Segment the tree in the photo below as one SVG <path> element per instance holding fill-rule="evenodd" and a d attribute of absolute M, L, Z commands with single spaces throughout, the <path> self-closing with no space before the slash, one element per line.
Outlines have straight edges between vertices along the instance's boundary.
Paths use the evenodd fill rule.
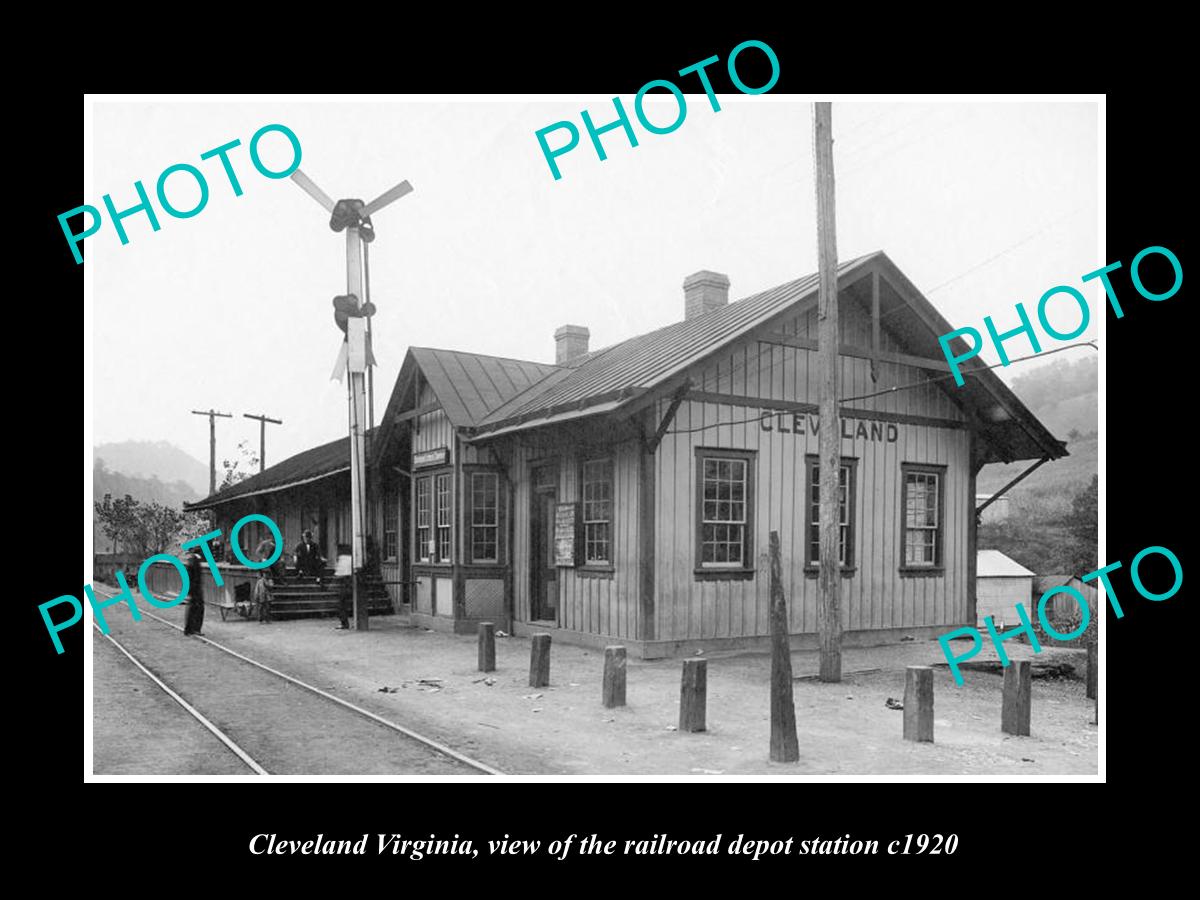
<path fill-rule="evenodd" d="M 105 534 L 118 549 L 130 550 L 135 542 L 139 521 L 138 502 L 127 494 L 122 498 L 112 501 L 110 496 L 106 496 L 103 502 L 94 501 L 95 512 Z"/>
<path fill-rule="evenodd" d="M 154 502 L 142 503 L 127 495 L 116 501 L 94 502 L 94 509 L 106 535 L 118 544 L 121 550 L 146 557 L 165 552 L 176 547 L 180 541 L 196 535 L 184 533 L 196 529 L 198 514 L 189 513 Z M 201 521 L 206 525 L 208 520 L 202 517 Z"/>
<path fill-rule="evenodd" d="M 1072 502 L 1072 510 L 1066 524 L 1074 542 L 1071 552 L 1071 574 L 1083 574 L 1094 571 L 1098 566 L 1097 550 L 1098 532 L 1098 476 L 1094 475 L 1089 485 L 1075 493 Z"/>
<path fill-rule="evenodd" d="M 224 471 L 224 478 L 218 486 L 218 490 L 222 490 L 250 477 L 254 474 L 253 470 L 259 465 L 259 457 L 248 445 L 248 441 L 243 440 L 238 443 L 238 457 L 233 460 L 227 459 L 222 460 Z"/>

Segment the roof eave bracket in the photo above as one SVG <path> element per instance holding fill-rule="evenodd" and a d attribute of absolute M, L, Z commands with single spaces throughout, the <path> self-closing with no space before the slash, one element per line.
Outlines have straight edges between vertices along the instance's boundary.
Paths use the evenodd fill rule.
<path fill-rule="evenodd" d="M 685 379 L 674 393 L 667 410 L 654 435 L 645 441 L 645 449 L 648 454 L 654 454 L 671 424 L 679 407 L 692 387 L 690 379 Z"/>
<path fill-rule="evenodd" d="M 1045 463 L 1051 461 L 1052 457 L 1047 455 L 1034 463 L 1028 468 L 994 494 L 980 506 L 975 509 L 976 517 L 980 516 L 985 509 L 1005 494 L 1013 487 L 1028 476 Z"/>

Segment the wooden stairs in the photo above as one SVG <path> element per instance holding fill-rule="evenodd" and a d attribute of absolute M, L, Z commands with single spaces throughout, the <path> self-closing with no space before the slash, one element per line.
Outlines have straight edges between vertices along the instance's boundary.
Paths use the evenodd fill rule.
<path fill-rule="evenodd" d="M 271 615 L 273 619 L 333 616 L 338 616 L 340 595 L 347 578 L 329 575 L 319 579 L 303 576 L 286 576 L 276 579 L 268 589 L 271 600 Z M 365 589 L 368 597 L 368 610 L 370 615 L 386 615 L 394 612 L 391 600 L 380 578 L 360 575 L 360 590 Z"/>

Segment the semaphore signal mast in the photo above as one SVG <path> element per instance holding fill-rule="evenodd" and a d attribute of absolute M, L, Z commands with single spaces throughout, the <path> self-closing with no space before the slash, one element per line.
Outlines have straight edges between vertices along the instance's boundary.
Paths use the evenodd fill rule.
<path fill-rule="evenodd" d="M 366 597 L 360 597 L 359 574 L 365 563 L 365 435 L 367 424 L 366 376 L 374 362 L 369 343 L 369 321 L 375 307 L 367 301 L 369 294 L 364 268 L 366 246 L 375 238 L 370 216 L 414 190 L 406 179 L 368 204 L 356 199 L 343 199 L 335 202 L 298 168 L 290 177 L 331 215 L 330 226 L 335 233 L 346 230 L 347 294 L 334 298 L 335 320 L 346 335 L 335 369 L 337 377 L 343 370 L 348 376 L 348 391 L 352 517 L 352 586 L 356 630 L 363 631 L 369 628 Z"/>

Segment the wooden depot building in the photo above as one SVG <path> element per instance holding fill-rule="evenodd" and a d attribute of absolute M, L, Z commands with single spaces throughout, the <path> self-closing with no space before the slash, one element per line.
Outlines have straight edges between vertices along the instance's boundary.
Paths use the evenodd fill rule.
<path fill-rule="evenodd" d="M 410 348 L 368 453 L 369 525 L 396 608 L 420 625 L 463 633 L 486 620 L 516 635 L 548 630 L 558 639 L 597 646 L 619 642 L 643 657 L 766 645 L 768 633 L 767 535 L 779 531 L 793 646 L 815 646 L 817 621 L 818 372 L 815 274 L 730 303 L 728 278 L 705 270 L 685 279 L 683 321 L 593 352 L 586 327 L 559 327 L 554 365 L 448 350 Z M 952 327 L 886 255 L 879 252 L 840 264 L 838 272 L 842 457 L 840 547 L 844 642 L 849 646 L 930 637 L 976 621 L 976 473 L 986 463 L 1057 459 L 1067 452 L 995 374 L 976 361 L 957 388 L 936 339 Z M 293 457 L 191 507 L 213 509 L 223 529 L 249 511 L 266 512 L 282 527 L 289 551 L 307 526 L 329 552 L 349 541 L 348 443 L 345 438 Z"/>

